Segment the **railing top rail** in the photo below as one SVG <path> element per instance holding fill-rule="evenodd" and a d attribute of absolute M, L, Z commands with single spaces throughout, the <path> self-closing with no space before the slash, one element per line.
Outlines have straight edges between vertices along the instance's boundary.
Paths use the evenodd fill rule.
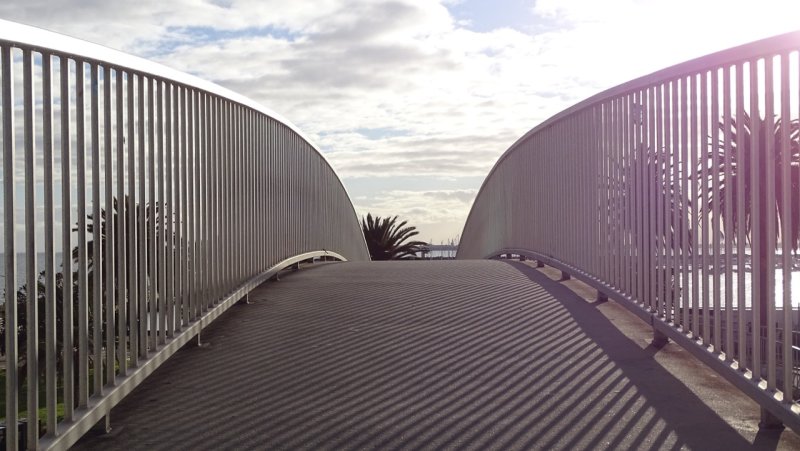
<path fill-rule="evenodd" d="M 721 67 L 770 55 L 777 55 L 800 48 L 800 30 L 756 41 L 703 56 L 659 70 L 650 74 L 642 76 L 608 89 L 586 99 L 556 114 L 530 130 L 519 138 L 500 156 L 484 179 L 478 192 L 480 194 L 499 166 L 509 156 L 530 137 L 569 116 L 588 107 L 623 94 L 631 92 L 684 75 L 696 74 L 709 69 Z M 465 222 L 465 229 L 475 211 L 471 209 Z"/>
<path fill-rule="evenodd" d="M 352 198 L 341 180 L 341 176 L 325 155 L 310 138 L 290 121 L 274 111 L 247 97 L 216 84 L 158 63 L 97 44 L 36 27 L 0 19 L 0 41 L 18 47 L 30 49 L 42 53 L 59 54 L 89 62 L 107 65 L 124 70 L 130 70 L 141 74 L 195 88 L 230 100 L 259 112 L 287 126 L 317 152 L 325 161 L 337 177 L 352 205 Z"/>
<path fill-rule="evenodd" d="M 538 132 L 571 115 L 588 107 L 612 98 L 682 76 L 694 74 L 707 70 L 767 56 L 773 56 L 800 48 L 800 30 L 756 41 L 703 56 L 642 76 L 608 89 L 586 99 L 560 112 L 549 118 L 523 135 L 508 148 L 500 157 L 485 179 L 484 183 L 490 178 L 494 171 L 507 156 L 529 138 Z"/>
<path fill-rule="evenodd" d="M 133 71 L 157 78 L 196 88 L 229 99 L 258 111 L 286 125 L 308 142 L 313 145 L 303 132 L 288 120 L 276 112 L 242 95 L 216 84 L 158 63 L 97 44 L 36 27 L 0 19 L 0 40 L 13 45 L 43 53 L 56 53 L 93 63 L 99 63 L 121 69 Z"/>

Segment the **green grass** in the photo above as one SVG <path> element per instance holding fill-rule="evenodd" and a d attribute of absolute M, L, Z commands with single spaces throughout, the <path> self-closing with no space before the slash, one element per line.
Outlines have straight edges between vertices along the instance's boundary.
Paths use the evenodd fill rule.
<path fill-rule="evenodd" d="M 0 422 L 5 423 L 6 407 L 6 375 L 5 370 L 0 370 Z M 58 389 L 57 420 L 60 421 L 64 418 L 64 405 L 62 401 L 63 393 L 63 386 L 59 383 Z M 27 391 L 27 385 L 23 384 L 19 398 L 23 409 L 19 411 L 18 417 L 21 419 L 29 417 L 24 405 Z M 37 413 L 40 424 L 45 424 L 47 420 L 47 407 L 40 407 Z M 39 391 L 39 396 L 40 400 L 46 397 L 44 384 L 40 384 Z"/>

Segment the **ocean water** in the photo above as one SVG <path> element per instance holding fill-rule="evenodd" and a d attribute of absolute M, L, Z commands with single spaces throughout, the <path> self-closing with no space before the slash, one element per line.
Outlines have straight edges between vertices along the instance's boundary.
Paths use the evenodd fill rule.
<path fill-rule="evenodd" d="M 774 286 L 775 306 L 781 308 L 787 300 L 796 310 L 800 304 L 800 271 L 794 270 L 789 273 L 789 291 L 784 291 L 784 270 L 776 268 Z M 699 285 L 698 292 L 701 299 L 705 296 L 709 297 L 709 305 L 714 305 L 714 298 L 715 286 L 719 287 L 720 306 L 725 307 L 728 294 L 728 288 L 726 282 L 726 275 L 724 271 L 720 271 L 718 278 L 714 277 L 710 270 L 707 270 L 705 276 L 698 274 Z M 741 293 L 744 300 L 744 306 L 749 309 L 752 304 L 752 297 L 753 273 L 749 271 L 740 272 L 731 270 L 731 289 L 730 296 L 733 306 L 738 306 L 740 294 L 739 283 L 740 275 L 744 280 L 744 285 Z M 691 296 L 693 288 L 692 284 L 693 278 L 690 271 L 686 286 Z M 783 294 L 788 294 L 786 299 Z"/>

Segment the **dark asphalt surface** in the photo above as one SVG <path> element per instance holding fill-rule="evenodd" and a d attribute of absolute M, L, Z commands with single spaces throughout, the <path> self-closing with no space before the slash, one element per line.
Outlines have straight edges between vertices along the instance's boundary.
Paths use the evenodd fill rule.
<path fill-rule="evenodd" d="M 714 376 L 677 376 L 659 361 L 659 353 L 670 353 L 645 344 L 646 328 L 620 313 L 586 300 L 523 263 L 492 261 L 329 263 L 306 269 L 261 286 L 251 294 L 251 305 L 237 305 L 202 332 L 208 347 L 184 347 L 112 411 L 112 434 L 86 436 L 74 449 L 121 450 L 320 449 L 679 449 L 718 450 L 800 448 L 797 436 L 790 432 L 757 433 L 754 407 Z M 737 409 L 745 412 L 744 417 L 731 416 Z"/>

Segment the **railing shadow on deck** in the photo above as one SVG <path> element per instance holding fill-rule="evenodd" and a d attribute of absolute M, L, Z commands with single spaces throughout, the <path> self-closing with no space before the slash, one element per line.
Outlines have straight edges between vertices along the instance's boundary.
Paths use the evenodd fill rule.
<path fill-rule="evenodd" d="M 540 285 L 564 306 L 579 327 L 584 330 L 611 361 L 622 368 L 625 375 L 644 397 L 650 399 L 663 399 L 666 393 L 677 394 L 674 405 L 656 411 L 670 427 L 674 428 L 689 449 L 703 449 L 707 447 L 709 430 L 719 428 L 724 430 L 723 434 L 714 433 L 716 445 L 721 449 L 776 449 L 783 429 L 760 429 L 752 443 L 745 440 L 712 408 L 687 387 L 685 383 L 665 369 L 652 358 L 661 348 L 652 343 L 643 348 L 637 345 L 604 315 L 596 311 L 596 306 L 604 301 L 587 302 L 569 288 L 524 263 L 508 262 L 532 281 Z"/>

